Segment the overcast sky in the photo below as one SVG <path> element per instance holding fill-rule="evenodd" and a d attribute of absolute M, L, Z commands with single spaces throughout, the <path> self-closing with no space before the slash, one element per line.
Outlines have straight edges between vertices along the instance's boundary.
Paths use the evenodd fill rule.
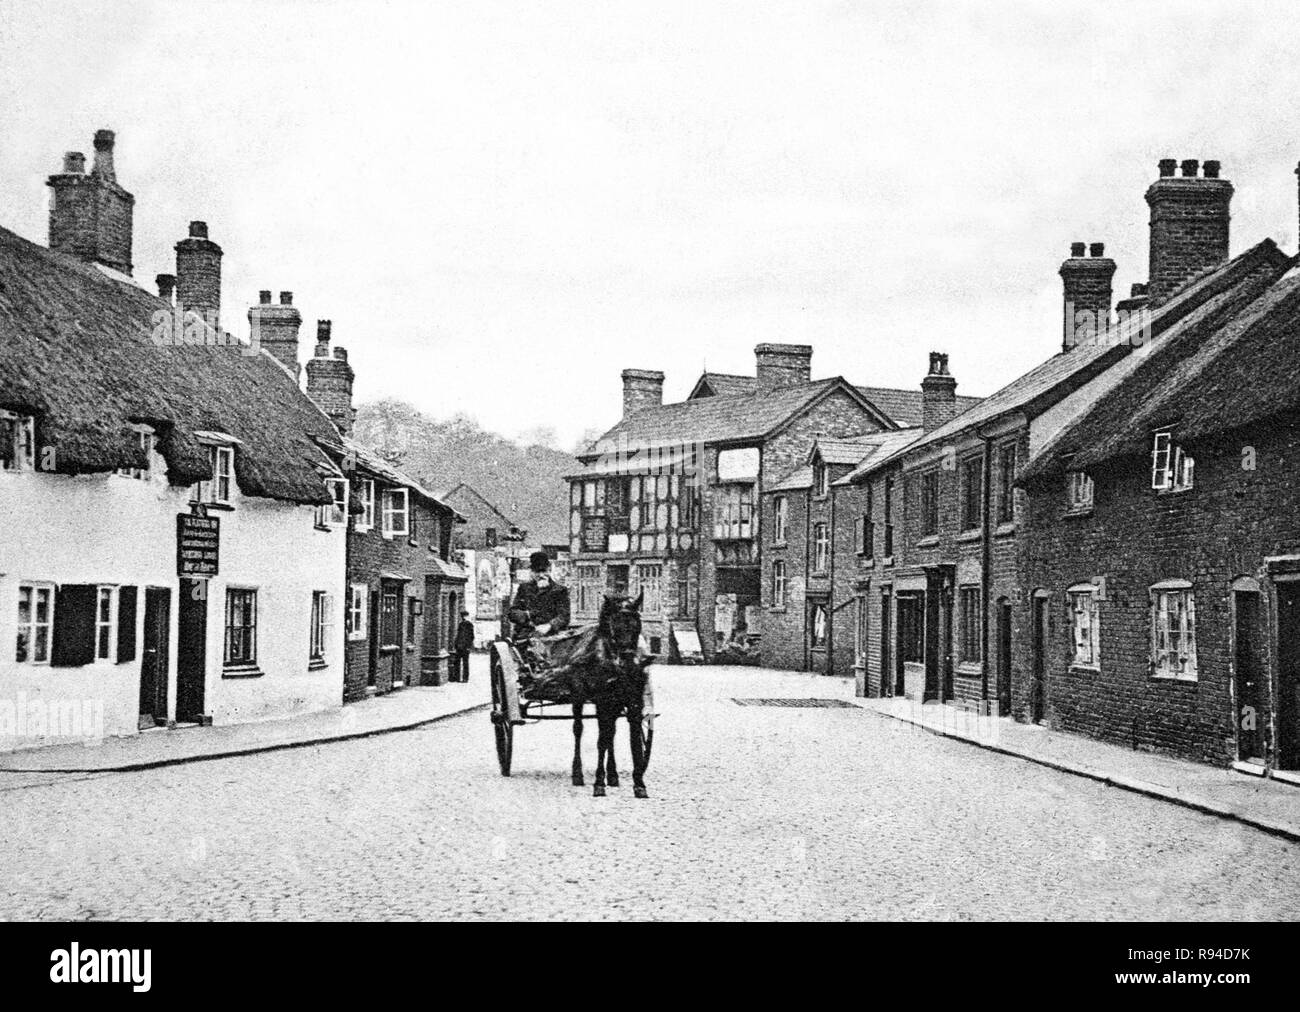
<path fill-rule="evenodd" d="M 987 394 L 1060 347 L 1060 264 L 1072 240 L 1103 241 L 1118 261 L 1117 297 L 1145 275 L 1147 209 L 1142 197 L 1161 157 L 1219 158 L 1234 185 L 1233 252 L 1268 236 L 1295 250 L 1300 40 L 1294 4 L 1208 3 L 708 2 L 257 2 L 4 2 L 0 7 L 0 224 L 44 243 L 48 177 L 68 149 L 91 153 L 95 128 L 116 129 L 118 178 L 136 197 L 135 276 L 146 283 L 175 265 L 171 247 L 197 217 L 224 248 L 224 320 L 240 334 L 259 288 L 294 290 L 308 355 L 316 317 L 330 318 L 355 367 L 357 401 L 395 395 L 438 417 L 464 410 L 505 435 L 550 425 L 567 448 L 583 430 L 617 421 L 622 367 L 664 369 L 669 400 L 683 398 L 702 368 L 751 374 L 757 341 L 812 343 L 815 375 L 915 388 L 932 349 L 948 351 L 961 394 Z"/>

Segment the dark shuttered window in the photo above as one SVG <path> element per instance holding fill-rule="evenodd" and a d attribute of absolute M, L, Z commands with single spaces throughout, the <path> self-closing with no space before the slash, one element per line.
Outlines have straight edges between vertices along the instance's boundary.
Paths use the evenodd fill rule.
<path fill-rule="evenodd" d="M 51 658 L 51 664 L 55 666 L 81 666 L 92 662 L 95 656 L 96 612 L 98 593 L 97 585 L 70 585 L 62 585 L 56 590 Z"/>
<path fill-rule="evenodd" d="M 116 659 L 118 663 L 134 660 L 136 654 L 136 622 L 137 588 L 133 586 L 122 586 L 119 590 L 117 643 Z"/>

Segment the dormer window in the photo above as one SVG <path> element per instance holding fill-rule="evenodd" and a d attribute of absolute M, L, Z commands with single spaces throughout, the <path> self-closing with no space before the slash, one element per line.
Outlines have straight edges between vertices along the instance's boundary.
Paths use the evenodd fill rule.
<path fill-rule="evenodd" d="M 346 526 L 348 513 L 348 481 L 343 478 L 330 478 L 325 481 L 333 499 L 331 504 L 319 506 L 316 513 L 316 522 L 318 526 L 327 527 L 341 527 Z"/>
<path fill-rule="evenodd" d="M 1180 491 L 1192 488 L 1194 479 L 1194 458 L 1180 446 L 1173 442 L 1169 430 L 1155 433 L 1153 442 L 1152 459 L 1152 489 L 1160 491 Z"/>
<path fill-rule="evenodd" d="M 210 464 L 213 474 L 211 479 L 199 481 L 195 500 L 202 503 L 230 505 L 234 483 L 234 468 L 233 463 L 234 447 L 211 445 L 208 447 Z"/>
<path fill-rule="evenodd" d="M 813 481 L 814 495 L 819 498 L 825 498 L 829 493 L 829 472 L 823 460 L 819 457 L 813 464 Z"/>
<path fill-rule="evenodd" d="M 148 425 L 139 424 L 132 426 L 146 462 L 144 468 L 134 467 L 118 469 L 116 473 L 120 475 L 138 480 L 147 481 L 151 479 L 153 458 L 157 445 L 157 437 L 155 431 Z"/>
<path fill-rule="evenodd" d="M 32 416 L 20 415 L 10 411 L 0 410 L 0 470 L 33 470 L 35 466 L 35 447 L 34 420 Z"/>
<path fill-rule="evenodd" d="M 361 506 L 361 511 L 357 519 L 356 527 L 357 531 L 373 529 L 375 522 L 375 482 L 371 479 L 365 479 L 357 482 L 357 492 Z"/>

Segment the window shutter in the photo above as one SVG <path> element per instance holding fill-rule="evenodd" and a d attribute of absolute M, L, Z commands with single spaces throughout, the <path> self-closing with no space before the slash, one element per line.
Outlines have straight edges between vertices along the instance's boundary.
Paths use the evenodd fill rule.
<path fill-rule="evenodd" d="M 122 586 L 119 590 L 118 613 L 117 648 L 116 661 L 121 663 L 133 660 L 136 655 L 136 622 L 137 588 L 133 586 Z"/>
<path fill-rule="evenodd" d="M 58 586 L 55 595 L 55 604 L 51 666 L 79 666 L 87 664 L 93 660 L 95 651 L 95 626 L 97 591 L 97 585 L 69 585 Z"/>
<path fill-rule="evenodd" d="M 1158 616 L 1157 616 L 1159 596 L 1157 592 L 1149 591 L 1150 604 L 1149 667 L 1152 672 L 1156 671 L 1158 660 Z"/>
<path fill-rule="evenodd" d="M 1194 595 L 1193 591 L 1187 591 L 1185 597 L 1185 635 L 1183 644 L 1184 664 L 1184 671 L 1196 672 L 1197 667 L 1195 629 L 1195 612 Z"/>

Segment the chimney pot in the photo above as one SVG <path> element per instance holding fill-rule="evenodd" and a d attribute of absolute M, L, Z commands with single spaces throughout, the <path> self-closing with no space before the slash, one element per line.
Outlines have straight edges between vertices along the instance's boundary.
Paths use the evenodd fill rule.
<path fill-rule="evenodd" d="M 94 146 L 96 151 L 112 151 L 115 145 L 115 135 L 114 131 L 107 129 L 101 129 L 96 131 L 94 138 Z"/>
<path fill-rule="evenodd" d="M 176 279 L 173 274 L 165 273 L 161 273 L 156 276 L 156 281 L 159 297 L 170 303 L 172 302 L 176 284 Z"/>
<path fill-rule="evenodd" d="M 1230 204 L 1234 189 L 1228 180 L 1220 178 L 1215 170 L 1197 178 L 1198 160 L 1188 159 L 1181 162 L 1182 178 L 1174 179 L 1164 176 L 1165 163 L 1161 162 L 1162 176 L 1148 187 L 1145 198 L 1150 208 L 1150 238 L 1148 279 L 1151 308 L 1159 307 L 1188 279 L 1225 261 L 1229 254 L 1230 226 Z"/>
<path fill-rule="evenodd" d="M 1071 244 L 1070 251 L 1071 257 L 1078 258 L 1084 257 L 1085 253 L 1085 243 L 1081 242 L 1075 242 Z"/>
<path fill-rule="evenodd" d="M 85 172 L 85 156 L 80 152 L 65 152 L 61 172 L 49 176 L 46 183 L 54 193 L 49 210 L 48 244 L 50 249 L 77 257 L 88 262 L 96 262 L 127 275 L 132 273 L 132 242 L 134 197 L 116 182 L 113 161 L 114 136 L 112 131 L 102 130 L 96 133 L 94 140 L 94 165 L 88 177 Z"/>
<path fill-rule="evenodd" d="M 1181 168 L 1182 176 L 1188 178 L 1196 178 L 1199 165 L 1198 159 L 1186 159 L 1181 162 Z"/>
<path fill-rule="evenodd" d="M 85 160 L 84 154 L 80 152 L 67 152 L 64 157 L 63 172 L 66 174 L 84 174 Z"/>
<path fill-rule="evenodd" d="M 292 305 L 293 299 L 293 293 L 290 291 L 281 291 L 279 294 L 279 300 L 281 305 Z"/>
<path fill-rule="evenodd" d="M 1177 164 L 1177 160 L 1170 158 L 1160 160 L 1158 164 L 1160 177 L 1171 177 L 1175 175 Z"/>
<path fill-rule="evenodd" d="M 348 362 L 348 354 L 347 349 L 341 346 L 337 346 L 333 348 L 333 357 L 343 362 Z"/>
<path fill-rule="evenodd" d="M 272 292 L 269 290 L 259 290 L 259 303 L 263 305 L 271 304 L 272 298 Z"/>
<path fill-rule="evenodd" d="M 200 238 L 208 238 L 208 229 L 206 221 L 190 221 L 188 231 L 189 237 Z"/>
<path fill-rule="evenodd" d="M 923 431 L 928 432 L 944 424 L 956 414 L 956 381 L 949 373 L 947 354 L 931 351 L 929 372 L 921 382 L 922 392 Z"/>
<path fill-rule="evenodd" d="M 1215 179 L 1219 178 L 1221 163 L 1217 160 L 1208 160 L 1203 163 L 1203 174 L 1204 178 Z"/>
<path fill-rule="evenodd" d="M 318 320 L 317 325 L 317 340 L 326 343 L 330 341 L 332 326 L 331 320 Z"/>
<path fill-rule="evenodd" d="M 219 326 L 221 295 L 221 265 L 223 252 L 220 246 L 209 239 L 207 225 L 201 221 L 190 221 L 188 236 L 175 244 L 176 257 L 177 303 L 189 310 L 193 310 L 215 326 Z"/>
<path fill-rule="evenodd" d="M 1104 243 L 1094 242 L 1089 246 L 1089 253 L 1091 257 L 1096 258 L 1104 257 L 1105 253 L 1105 248 Z"/>

